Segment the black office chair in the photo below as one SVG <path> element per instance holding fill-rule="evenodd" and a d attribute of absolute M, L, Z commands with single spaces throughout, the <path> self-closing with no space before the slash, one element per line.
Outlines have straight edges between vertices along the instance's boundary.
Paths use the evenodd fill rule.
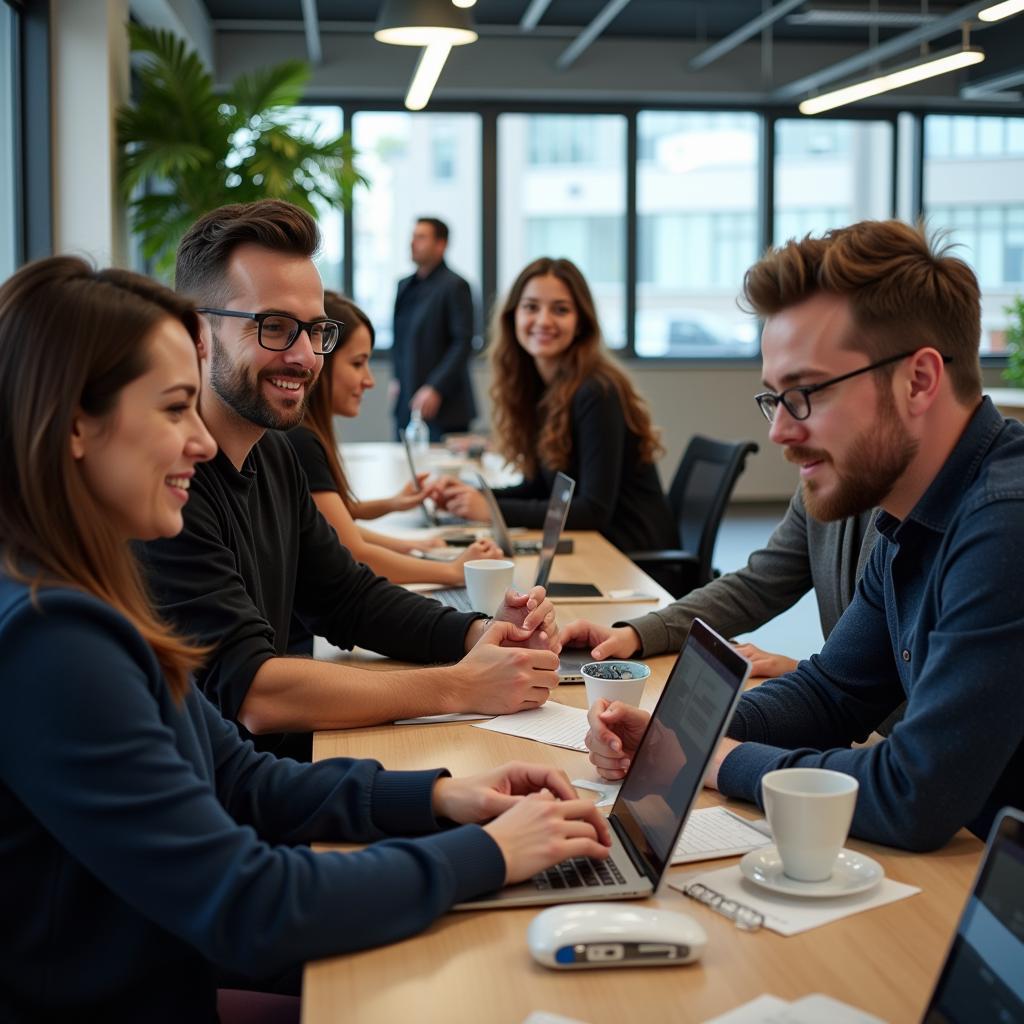
<path fill-rule="evenodd" d="M 747 456 L 758 452 L 758 445 L 752 442 L 727 443 L 695 435 L 687 446 L 670 488 L 669 502 L 678 525 L 681 549 L 628 552 L 629 557 L 677 598 L 709 582 L 718 574 L 712 567 L 712 558 L 717 534 L 727 505 L 738 478 L 745 468 Z"/>

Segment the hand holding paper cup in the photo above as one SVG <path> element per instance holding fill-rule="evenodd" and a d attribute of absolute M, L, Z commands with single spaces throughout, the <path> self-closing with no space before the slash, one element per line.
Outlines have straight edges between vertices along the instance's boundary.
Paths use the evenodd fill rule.
<path fill-rule="evenodd" d="M 513 585 L 514 564 L 511 560 L 491 559 L 476 559 L 467 561 L 464 565 L 464 576 L 470 602 L 474 610 L 487 615 L 493 615 L 503 602 L 506 591 Z"/>
<path fill-rule="evenodd" d="M 650 675 L 650 668 L 645 664 L 632 661 L 609 660 L 584 664 L 580 671 L 585 684 L 588 707 L 592 707 L 596 700 L 604 698 L 610 702 L 617 700 L 634 707 L 639 706 L 647 679 Z"/>
<path fill-rule="evenodd" d="M 762 777 L 762 792 L 765 812 L 786 876 L 798 881 L 813 882 L 831 878 L 836 859 L 848 834 L 855 806 L 859 784 L 852 776 L 834 770 L 811 768 L 790 768 L 769 772 Z"/>

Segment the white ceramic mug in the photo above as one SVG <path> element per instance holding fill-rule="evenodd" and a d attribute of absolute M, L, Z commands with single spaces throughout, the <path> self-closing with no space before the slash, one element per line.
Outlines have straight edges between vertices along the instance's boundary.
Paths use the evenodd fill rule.
<path fill-rule="evenodd" d="M 859 784 L 852 776 L 832 770 L 813 768 L 790 768 L 769 772 L 762 777 L 762 792 L 765 812 L 786 876 L 795 880 L 811 882 L 827 880 L 831 877 L 835 862 L 848 834 L 855 806 Z"/>
<path fill-rule="evenodd" d="M 464 576 L 470 602 L 474 610 L 487 615 L 493 615 L 501 605 L 507 590 L 513 585 L 514 564 L 511 560 L 491 559 L 468 560 L 464 565 Z"/>
<path fill-rule="evenodd" d="M 592 707 L 597 699 L 616 700 L 635 707 L 639 705 L 647 679 L 650 675 L 650 668 L 645 664 L 633 661 L 610 660 L 584 664 L 580 669 L 585 685 L 588 707 Z M 630 678 L 607 679 L 599 677 L 593 673 L 607 668 L 607 666 L 623 666 L 630 672 Z"/>

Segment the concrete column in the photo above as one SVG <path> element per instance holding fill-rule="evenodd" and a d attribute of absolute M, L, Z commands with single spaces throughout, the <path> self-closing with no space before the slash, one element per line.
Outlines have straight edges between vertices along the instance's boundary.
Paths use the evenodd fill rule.
<path fill-rule="evenodd" d="M 116 178 L 117 155 L 115 119 L 117 107 L 128 99 L 130 87 L 129 51 L 127 38 L 128 0 L 52 0 L 51 15 L 53 142 L 54 234 L 55 252 L 87 255 L 100 265 L 127 265 L 127 230 Z"/>

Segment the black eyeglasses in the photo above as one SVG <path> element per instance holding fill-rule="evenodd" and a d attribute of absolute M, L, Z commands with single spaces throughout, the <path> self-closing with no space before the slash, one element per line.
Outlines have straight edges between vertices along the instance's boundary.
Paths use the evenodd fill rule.
<path fill-rule="evenodd" d="M 263 348 L 274 351 L 284 351 L 291 347 L 303 330 L 308 334 L 314 354 L 321 355 L 329 354 L 336 347 L 343 323 L 325 318 L 307 323 L 289 315 L 269 312 L 253 313 L 215 308 L 197 308 L 198 313 L 246 319 L 256 322 L 258 326 L 258 344 Z"/>
<path fill-rule="evenodd" d="M 768 391 L 757 394 L 754 398 L 763 414 L 769 423 L 773 423 L 780 403 L 795 420 L 807 420 L 811 413 L 811 395 L 838 383 L 902 360 L 916 353 L 919 349 L 913 349 L 875 362 L 861 368 L 814 385 L 803 385 L 791 387 L 779 393 Z M 943 355 L 943 362 L 947 364 L 953 361 L 951 356 Z"/>

